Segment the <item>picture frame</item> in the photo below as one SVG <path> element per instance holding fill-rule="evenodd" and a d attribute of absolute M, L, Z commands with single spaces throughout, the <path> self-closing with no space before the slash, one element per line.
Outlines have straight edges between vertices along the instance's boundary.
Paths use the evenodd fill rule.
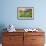
<path fill-rule="evenodd" d="M 18 7 L 17 10 L 17 19 L 22 20 L 30 20 L 28 19 L 33 20 L 34 18 L 34 7 Z"/>

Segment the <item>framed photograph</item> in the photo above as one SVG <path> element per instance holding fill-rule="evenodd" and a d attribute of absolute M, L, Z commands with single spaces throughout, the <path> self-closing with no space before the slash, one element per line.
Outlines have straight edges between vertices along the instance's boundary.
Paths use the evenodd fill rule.
<path fill-rule="evenodd" d="M 23 20 L 32 19 L 30 20 L 34 19 L 34 8 L 32 7 L 18 7 L 17 10 L 17 18 L 20 19 L 25 19 Z"/>

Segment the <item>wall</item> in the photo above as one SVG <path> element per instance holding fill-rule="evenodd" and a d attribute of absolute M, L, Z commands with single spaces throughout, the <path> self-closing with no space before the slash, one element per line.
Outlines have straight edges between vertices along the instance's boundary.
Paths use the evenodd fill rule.
<path fill-rule="evenodd" d="M 27 28 L 31 27 L 29 28 L 34 27 L 39 27 L 39 26 L 45 29 L 46 27 L 45 23 L 46 25 L 46 20 L 45 22 L 46 18 L 46 8 L 45 3 L 46 5 L 46 0 L 42 1 L 44 0 L 16 0 L 18 1 L 14 0 L 1 0 L 1 11 L 0 20 L 0 24 L 4 24 L 6 26 L 10 24 L 12 24 L 17 28 Z M 17 20 L 17 7 L 34 7 L 34 20 Z"/>

